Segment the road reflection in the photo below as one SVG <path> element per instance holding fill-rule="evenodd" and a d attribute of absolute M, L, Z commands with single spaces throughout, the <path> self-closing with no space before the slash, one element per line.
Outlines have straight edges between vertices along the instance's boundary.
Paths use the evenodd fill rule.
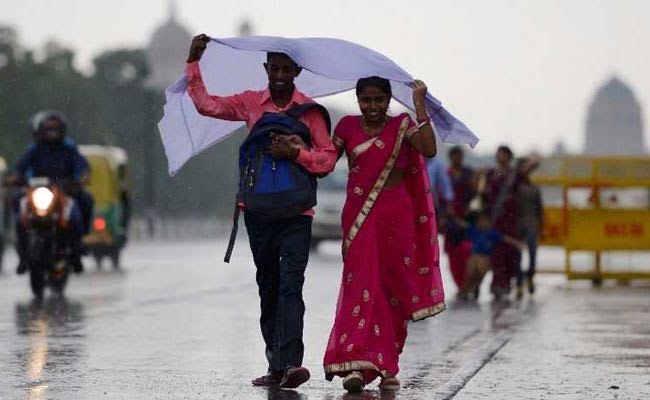
<path fill-rule="evenodd" d="M 337 396 L 330 395 L 326 395 L 322 400 L 396 400 L 397 398 L 398 391 L 388 390 L 378 391 L 374 391 L 366 390 L 361 393 L 357 394 L 350 394 L 348 393 Z"/>
<path fill-rule="evenodd" d="M 379 391 L 365 390 L 362 392 L 357 394 L 341 393 L 340 395 L 324 394 L 323 397 L 314 397 L 312 393 L 308 396 L 297 392 L 293 390 L 285 390 L 278 388 L 269 388 L 267 392 L 267 400 L 306 400 L 310 398 L 318 400 L 322 399 L 323 400 L 396 400 L 398 391 Z"/>
<path fill-rule="evenodd" d="M 84 318 L 82 303 L 73 302 L 61 297 L 52 297 L 41 301 L 34 300 L 28 303 L 18 303 L 15 307 L 15 322 L 18 335 L 29 338 L 25 346 L 16 350 L 17 358 L 23 366 L 22 370 L 15 371 L 17 381 L 26 382 L 24 386 L 28 400 L 42 400 L 48 398 L 48 376 L 54 375 L 65 376 L 65 371 L 78 371 L 77 366 L 81 349 L 84 344 L 82 331 Z"/>
<path fill-rule="evenodd" d="M 275 387 L 270 387 L 267 392 L 267 396 L 268 400 L 305 400 L 308 398 L 293 390 L 286 390 Z"/>

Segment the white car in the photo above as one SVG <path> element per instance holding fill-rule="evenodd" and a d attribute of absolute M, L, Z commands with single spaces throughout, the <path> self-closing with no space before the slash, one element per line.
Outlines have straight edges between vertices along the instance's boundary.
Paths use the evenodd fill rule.
<path fill-rule="evenodd" d="M 348 176 L 347 160 L 342 160 L 337 166 L 334 171 L 324 178 L 318 181 L 318 203 L 315 209 L 315 215 L 313 220 L 311 245 L 312 249 L 316 249 L 320 243 L 325 240 L 339 240 L 342 238 L 341 219 L 341 215 L 346 195 L 346 188 Z"/>

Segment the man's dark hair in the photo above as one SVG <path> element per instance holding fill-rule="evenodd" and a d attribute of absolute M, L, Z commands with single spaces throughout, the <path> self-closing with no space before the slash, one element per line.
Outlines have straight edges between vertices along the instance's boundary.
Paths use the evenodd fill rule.
<path fill-rule="evenodd" d="M 515 158 L 514 157 L 514 154 L 511 149 L 508 146 L 502 145 L 498 147 L 497 152 L 502 152 L 506 153 L 509 157 L 511 159 Z"/>
<path fill-rule="evenodd" d="M 461 146 L 453 146 L 448 152 L 448 156 L 451 157 L 456 155 L 460 155 L 461 157 L 464 153 L 463 150 Z"/>
<path fill-rule="evenodd" d="M 272 57 L 276 57 L 276 56 L 288 58 L 296 67 L 296 68 L 300 68 L 300 67 L 290 56 L 285 53 L 279 52 L 267 52 L 266 55 L 267 62 L 269 62 Z"/>
<path fill-rule="evenodd" d="M 372 76 L 370 77 L 362 78 L 357 81 L 356 88 L 356 93 L 357 97 L 366 87 L 375 87 L 379 89 L 383 92 L 390 97 L 392 96 L 392 90 L 390 81 L 386 79 L 376 76 Z"/>

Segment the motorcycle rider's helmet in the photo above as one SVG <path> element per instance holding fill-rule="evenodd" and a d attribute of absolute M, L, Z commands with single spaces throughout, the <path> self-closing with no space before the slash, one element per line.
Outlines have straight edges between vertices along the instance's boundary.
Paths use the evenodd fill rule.
<path fill-rule="evenodd" d="M 50 144 L 58 144 L 63 142 L 67 128 L 67 122 L 65 116 L 60 112 L 52 110 L 42 110 L 34 115 L 31 120 L 31 129 L 34 139 L 37 143 Z"/>

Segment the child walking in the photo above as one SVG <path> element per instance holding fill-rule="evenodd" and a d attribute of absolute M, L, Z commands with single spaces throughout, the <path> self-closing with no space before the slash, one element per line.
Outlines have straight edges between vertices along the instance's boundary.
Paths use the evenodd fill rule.
<path fill-rule="evenodd" d="M 495 246 L 500 243 L 504 242 L 510 244 L 519 248 L 524 247 L 522 243 L 511 236 L 501 233 L 492 226 L 490 213 L 486 212 L 482 212 L 477 215 L 475 223 L 471 224 L 461 220 L 457 220 L 457 224 L 464 228 L 466 236 L 472 244 L 471 253 L 466 266 L 466 278 L 458 294 L 458 298 L 462 300 L 469 300 L 471 297 L 478 298 L 478 289 L 485 275 L 491 268 L 491 257 Z"/>

